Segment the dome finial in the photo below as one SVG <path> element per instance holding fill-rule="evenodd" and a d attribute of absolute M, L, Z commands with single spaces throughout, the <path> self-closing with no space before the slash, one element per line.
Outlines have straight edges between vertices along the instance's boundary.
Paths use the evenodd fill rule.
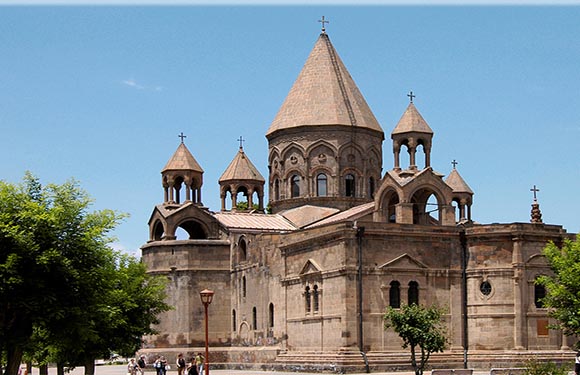
<path fill-rule="evenodd" d="M 532 189 L 529 190 L 532 191 L 534 196 L 534 200 L 532 204 L 531 217 L 531 223 L 543 223 L 541 211 L 539 207 L 539 203 L 537 201 L 537 197 L 536 193 L 541 190 L 539 190 L 535 184 Z"/>
<path fill-rule="evenodd" d="M 322 16 L 322 19 L 317 21 L 322 24 L 322 26 L 321 30 L 322 34 L 325 34 L 325 23 L 329 23 L 329 21 L 327 20 L 325 20 L 325 16 Z"/>
<path fill-rule="evenodd" d="M 184 138 L 187 138 L 186 134 L 185 136 L 183 132 L 181 132 L 178 136 L 180 139 L 181 137 L 181 142 L 183 145 L 184 141 Z"/>
<path fill-rule="evenodd" d="M 240 143 L 240 149 L 243 150 L 243 142 L 245 142 L 245 141 L 241 135 L 238 140 L 237 138 L 238 143 L 239 141 Z"/>
<path fill-rule="evenodd" d="M 414 98 L 417 96 L 413 94 L 413 91 L 410 91 L 409 94 L 406 95 L 410 98 L 410 103 L 413 103 L 413 98 Z"/>
<path fill-rule="evenodd" d="M 459 164 L 455 159 L 450 163 L 453 165 L 453 169 L 456 169 L 456 165 Z"/>

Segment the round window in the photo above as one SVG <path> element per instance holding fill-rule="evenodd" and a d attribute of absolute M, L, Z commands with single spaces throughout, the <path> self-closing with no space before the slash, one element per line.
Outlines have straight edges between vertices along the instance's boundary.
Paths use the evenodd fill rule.
<path fill-rule="evenodd" d="M 491 284 L 487 281 L 485 281 L 480 284 L 480 290 L 482 294 L 486 296 L 490 295 L 492 288 Z"/>

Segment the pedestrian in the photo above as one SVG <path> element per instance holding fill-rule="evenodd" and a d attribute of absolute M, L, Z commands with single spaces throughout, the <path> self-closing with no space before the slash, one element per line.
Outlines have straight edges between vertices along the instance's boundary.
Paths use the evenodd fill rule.
<path fill-rule="evenodd" d="M 187 368 L 187 375 L 198 375 L 198 369 L 195 356 L 193 357 L 192 357 L 190 362 Z"/>
<path fill-rule="evenodd" d="M 182 353 L 179 353 L 177 357 L 176 363 L 178 375 L 184 375 L 184 371 L 186 368 L 186 362 L 184 358 Z"/>
<path fill-rule="evenodd" d="M 135 360 L 135 358 L 131 358 L 127 366 L 127 375 L 137 375 L 137 371 L 139 370 L 139 367 Z"/>
<path fill-rule="evenodd" d="M 198 352 L 197 356 L 195 358 L 196 364 L 198 368 L 198 373 L 199 375 L 203 375 L 204 373 L 204 363 L 205 359 L 201 352 Z"/>
<path fill-rule="evenodd" d="M 159 369 L 159 375 L 166 375 L 167 370 L 171 369 L 170 368 L 170 367 L 167 363 L 167 361 L 165 357 L 163 356 L 161 356 L 159 360 L 160 364 Z"/>
<path fill-rule="evenodd" d="M 575 371 L 574 369 L 575 375 L 580 375 L 580 352 L 579 350 L 576 354 L 575 359 Z"/>
<path fill-rule="evenodd" d="M 141 355 L 137 361 L 137 365 L 138 363 L 140 373 L 143 374 L 146 366 L 146 357 L 145 355 Z"/>

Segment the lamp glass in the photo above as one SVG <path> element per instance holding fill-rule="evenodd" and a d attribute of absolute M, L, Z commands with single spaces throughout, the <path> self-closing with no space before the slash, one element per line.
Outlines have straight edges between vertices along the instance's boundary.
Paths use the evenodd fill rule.
<path fill-rule="evenodd" d="M 214 291 L 206 289 L 200 292 L 200 297 L 203 304 L 207 304 L 207 305 L 211 304 L 213 298 L 214 292 Z"/>

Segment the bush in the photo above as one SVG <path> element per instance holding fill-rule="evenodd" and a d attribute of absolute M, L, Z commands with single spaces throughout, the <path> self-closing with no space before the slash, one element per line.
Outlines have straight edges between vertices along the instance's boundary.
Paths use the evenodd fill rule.
<path fill-rule="evenodd" d="M 569 364 L 557 364 L 553 362 L 543 362 L 538 360 L 534 358 L 526 361 L 524 375 L 567 375 L 568 373 Z"/>

